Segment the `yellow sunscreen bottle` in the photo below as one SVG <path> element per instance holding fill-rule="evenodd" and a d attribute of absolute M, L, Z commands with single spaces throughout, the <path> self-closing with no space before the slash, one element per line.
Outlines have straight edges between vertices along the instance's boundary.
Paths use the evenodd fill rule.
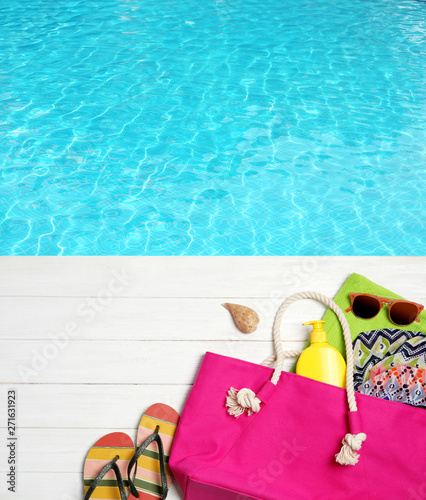
<path fill-rule="evenodd" d="M 346 373 L 346 364 L 344 359 L 340 352 L 332 346 L 327 343 L 326 333 L 323 329 L 323 325 L 326 321 L 312 321 L 303 324 L 313 326 L 313 330 L 311 333 L 311 344 L 300 356 L 296 366 L 296 373 L 303 376 L 329 384 L 344 388 L 346 385 L 345 381 Z"/>

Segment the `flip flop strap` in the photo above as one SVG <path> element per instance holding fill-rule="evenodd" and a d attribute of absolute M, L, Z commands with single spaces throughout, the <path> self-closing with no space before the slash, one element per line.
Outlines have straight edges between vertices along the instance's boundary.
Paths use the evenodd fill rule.
<path fill-rule="evenodd" d="M 159 426 L 157 426 L 153 434 L 148 437 L 141 445 L 136 451 L 129 463 L 128 469 L 129 485 L 132 495 L 139 499 L 139 493 L 134 485 L 132 478 L 132 468 L 136 465 L 138 460 L 143 453 L 150 444 L 155 441 L 158 445 L 160 467 L 162 488 L 162 496 L 163 500 L 165 500 L 168 494 L 167 472 L 166 471 L 164 449 L 161 437 L 158 432 L 159 430 Z"/>
<path fill-rule="evenodd" d="M 101 481 L 108 471 L 112 469 L 116 475 L 118 486 L 121 498 L 121 500 L 126 500 L 127 495 L 125 489 L 124 484 L 120 470 L 116 462 L 119 458 L 118 454 L 114 459 L 104 466 L 96 477 L 91 484 L 85 495 L 84 500 L 89 500 L 92 494 Z"/>
<path fill-rule="evenodd" d="M 168 485 L 166 468 L 165 459 L 164 449 L 162 440 L 159 434 L 156 439 L 158 445 L 159 451 L 159 456 L 161 475 L 162 488 L 163 496 L 163 500 L 165 500 L 168 494 Z"/>

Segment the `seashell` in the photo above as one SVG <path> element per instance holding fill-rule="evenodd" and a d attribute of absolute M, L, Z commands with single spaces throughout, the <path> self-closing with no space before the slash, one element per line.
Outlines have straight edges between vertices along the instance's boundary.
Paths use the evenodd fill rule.
<path fill-rule="evenodd" d="M 252 309 L 248 307 L 236 304 L 225 303 L 221 305 L 230 312 L 234 320 L 237 327 L 244 333 L 251 333 L 255 331 L 258 325 L 260 320 L 258 314 Z"/>

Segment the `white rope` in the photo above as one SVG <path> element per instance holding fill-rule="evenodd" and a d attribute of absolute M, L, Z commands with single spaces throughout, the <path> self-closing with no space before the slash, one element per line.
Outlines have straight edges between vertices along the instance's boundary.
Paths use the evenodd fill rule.
<path fill-rule="evenodd" d="M 226 400 L 226 405 L 229 414 L 237 418 L 246 411 L 249 416 L 259 411 L 261 402 L 253 391 L 247 388 L 239 390 L 231 387 L 228 393 Z"/>
<path fill-rule="evenodd" d="M 348 433 L 342 441 L 342 447 L 340 452 L 336 456 L 336 460 L 339 464 L 344 465 L 356 465 L 359 459 L 359 454 L 357 453 L 361 448 L 363 441 L 365 441 L 367 437 L 365 433 L 353 434 Z"/>
<path fill-rule="evenodd" d="M 303 352 L 303 350 L 288 350 L 283 352 L 284 358 L 299 357 Z M 262 362 L 261 364 L 264 366 L 271 366 L 275 364 L 277 360 L 277 358 L 275 354 L 273 354 Z"/>
<path fill-rule="evenodd" d="M 303 351 L 299 350 L 282 351 L 281 324 L 284 312 L 295 302 L 302 299 L 314 299 L 324 304 L 335 312 L 342 326 L 346 352 L 346 389 L 348 405 L 351 412 L 357 412 L 353 381 L 354 360 L 352 346 L 352 342 L 349 325 L 343 312 L 333 300 L 317 292 L 302 292 L 293 295 L 286 299 L 279 309 L 276 315 L 273 328 L 273 338 L 275 354 L 266 359 L 262 364 L 268 366 L 275 364 L 275 369 L 270 381 L 276 385 L 282 373 L 284 360 L 286 358 L 299 356 Z M 226 399 L 226 406 L 231 415 L 238 417 L 244 413 L 250 415 L 259 411 L 261 402 L 253 391 L 246 388 L 239 390 L 231 388 Z M 343 440 L 341 450 L 336 456 L 336 461 L 343 465 L 355 465 L 359 459 L 358 452 L 367 436 L 363 433 L 357 434 L 347 434 Z"/>
<path fill-rule="evenodd" d="M 293 295 L 286 299 L 277 312 L 274 323 L 273 330 L 273 338 L 277 361 L 275 370 L 271 380 L 272 383 L 277 384 L 283 368 L 283 363 L 286 356 L 282 348 L 281 331 L 281 323 L 284 312 L 295 302 L 302 299 L 314 299 L 324 304 L 335 312 L 342 326 L 345 343 L 346 353 L 346 362 L 347 366 L 346 373 L 346 387 L 348 404 L 350 411 L 357 411 L 357 407 L 354 394 L 353 375 L 354 360 L 352 346 L 352 342 L 349 325 L 344 314 L 337 304 L 331 299 L 322 294 L 315 292 L 302 292 Z"/>

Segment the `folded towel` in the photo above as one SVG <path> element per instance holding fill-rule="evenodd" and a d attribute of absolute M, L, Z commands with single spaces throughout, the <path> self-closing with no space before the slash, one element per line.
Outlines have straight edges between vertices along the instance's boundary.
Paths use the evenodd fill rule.
<path fill-rule="evenodd" d="M 360 333 L 378 329 L 393 328 L 398 328 L 389 320 L 388 307 L 384 306 L 375 318 L 367 320 L 357 318 L 351 311 L 347 313 L 345 311 L 351 305 L 349 295 L 351 293 L 366 293 L 394 298 L 404 298 L 359 274 L 353 273 L 347 279 L 336 295 L 334 300 L 344 313 L 349 324 L 351 331 L 352 340 L 355 340 Z M 334 312 L 328 309 L 322 319 L 327 323 L 323 326 L 327 334 L 328 343 L 338 349 L 345 358 L 345 349 L 341 325 Z M 420 323 L 415 322 L 407 326 L 403 326 L 404 330 L 426 333 L 426 312 L 425 310 L 420 313 Z M 408 300 L 416 301 L 416 297 L 410 297 Z M 305 347 L 309 346 L 309 341 Z"/>

